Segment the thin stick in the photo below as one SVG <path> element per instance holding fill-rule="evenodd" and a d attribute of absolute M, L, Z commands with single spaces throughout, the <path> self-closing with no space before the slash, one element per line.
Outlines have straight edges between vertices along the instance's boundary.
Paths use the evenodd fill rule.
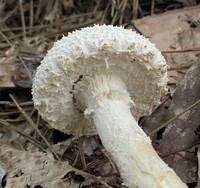
<path fill-rule="evenodd" d="M 138 15 L 138 13 L 139 1 L 137 0 L 132 0 L 134 1 L 133 4 L 133 18 L 136 19 Z"/>
<path fill-rule="evenodd" d="M 92 12 L 86 13 L 82 13 L 77 15 L 73 15 L 65 18 L 62 18 L 62 20 L 57 20 L 56 22 L 40 25 L 33 25 L 31 28 L 30 26 L 26 26 L 26 31 L 29 30 L 37 30 L 46 28 L 50 27 L 63 26 L 63 25 L 65 21 L 68 25 L 70 22 L 70 24 L 74 23 L 75 19 L 83 18 L 84 17 L 88 18 L 89 17 L 87 16 L 92 17 L 96 14 L 93 11 Z M 2 32 L 15 31 L 20 31 L 24 29 L 21 27 L 13 27 L 11 28 L 2 28 L 1 30 Z M 35 18 L 34 20 L 36 20 Z"/>
<path fill-rule="evenodd" d="M 28 69 L 26 65 L 21 57 L 17 51 L 17 55 L 25 69 L 28 74 L 29 78 L 32 84 L 32 77 L 29 70 Z"/>
<path fill-rule="evenodd" d="M 119 21 L 119 25 L 122 25 L 124 17 L 125 16 L 123 16 L 124 15 L 124 11 L 127 5 L 127 0 L 123 0 L 125 1 L 123 2 L 121 10 L 123 13 L 123 15 L 122 14 L 120 16 Z"/>
<path fill-rule="evenodd" d="M 112 168 L 113 168 L 114 172 L 114 173 L 118 173 L 118 171 L 115 164 L 114 163 L 110 157 L 108 152 L 100 145 L 95 136 L 94 139 L 101 151 L 103 155 L 107 158 L 110 163 Z"/>
<path fill-rule="evenodd" d="M 187 146 L 176 150 L 170 153 L 169 153 L 162 155 L 161 153 L 160 157 L 162 158 L 165 158 L 171 155 L 177 154 L 182 151 L 186 151 L 191 148 L 194 147 L 199 146 L 200 142 L 200 141 L 198 141 L 196 142 L 191 144 Z"/>
<path fill-rule="evenodd" d="M 2 125 L 9 130 L 15 131 L 16 132 L 27 139 L 28 140 L 37 147 L 41 149 L 43 151 L 45 151 L 46 148 L 37 140 L 36 140 L 27 134 L 19 130 L 14 126 L 11 124 L 7 122 L 2 119 L 0 119 L 0 124 Z"/>
<path fill-rule="evenodd" d="M 83 143 L 84 137 L 82 136 L 83 137 L 79 137 L 79 141 L 78 144 L 79 142 L 78 146 L 79 144 L 79 149 L 81 160 L 83 167 L 84 170 L 85 168 L 86 170 L 87 166 L 84 154 L 83 147 Z"/>
<path fill-rule="evenodd" d="M 86 172 L 82 171 L 78 169 L 73 170 L 78 174 L 84 177 L 91 177 L 89 178 L 93 179 L 98 182 L 105 186 L 107 188 L 111 188 L 113 187 L 109 186 L 104 180 L 103 181 L 101 177 L 97 177 L 93 175 Z"/>
<path fill-rule="evenodd" d="M 163 101 L 161 101 L 160 105 L 156 107 L 153 109 L 153 113 L 154 113 L 158 110 L 160 106 L 164 104 L 164 103 L 168 101 L 168 98 L 169 100 L 171 96 L 169 95 L 171 94 L 167 94 L 165 98 L 164 97 Z M 139 123 L 140 127 L 149 117 L 149 116 L 145 116 Z"/>
<path fill-rule="evenodd" d="M 13 111 L 1 112 L 0 111 L 0 116 L 6 116 L 16 114 L 22 113 L 18 110 L 11 110 Z M 23 110 L 27 112 L 28 111 L 32 111 L 33 107 L 30 107 Z"/>
<path fill-rule="evenodd" d="M 118 11 L 116 11 L 113 17 L 111 23 L 112 26 L 116 21 L 117 20 L 117 16 L 118 16 Z M 123 1 L 122 2 L 120 2 L 120 4 L 117 6 L 116 3 L 112 4 L 112 6 L 114 6 L 114 8 L 118 10 L 119 9 L 121 11 L 121 8 L 123 4 Z M 113 2 L 113 1 L 112 1 Z M 117 8 L 116 7 L 117 7 Z"/>
<path fill-rule="evenodd" d="M 75 166 L 77 163 L 80 155 L 80 151 L 78 151 L 76 155 L 75 160 L 73 162 L 72 167 L 76 167 Z"/>
<path fill-rule="evenodd" d="M 53 154 L 55 155 L 56 159 L 58 159 L 59 161 L 60 158 L 56 152 L 53 148 L 49 143 L 47 140 L 40 131 L 37 126 L 29 116 L 19 105 L 15 99 L 10 93 L 9 95 L 13 101 L 16 105 L 19 110 L 20 110 L 22 114 L 27 120 L 34 129 L 38 134 L 44 141 L 47 145 Z"/>
<path fill-rule="evenodd" d="M 108 152 L 101 146 L 99 146 L 100 148 L 100 150 L 105 157 L 107 158 L 110 163 L 111 166 L 114 171 L 114 175 L 115 174 L 119 173 L 116 166 L 110 156 Z"/>
<path fill-rule="evenodd" d="M 19 0 L 19 5 L 20 9 L 21 19 L 23 31 L 23 37 L 25 40 L 26 36 L 26 27 L 25 23 L 24 12 L 22 2 L 22 0 Z"/>
<path fill-rule="evenodd" d="M 151 0 L 151 17 L 154 13 L 155 5 L 155 0 Z"/>
<path fill-rule="evenodd" d="M 3 33 L 0 29 L 0 33 L 2 36 L 6 41 L 9 45 L 11 48 L 13 46 L 11 42 L 9 40 Z"/>
<path fill-rule="evenodd" d="M 191 52 L 200 51 L 200 47 L 196 47 L 194 48 L 184 49 L 176 50 L 172 50 L 160 51 L 163 53 L 178 53 Z"/>
<path fill-rule="evenodd" d="M 171 119 L 157 128 L 148 134 L 149 135 L 151 135 L 165 127 L 176 119 L 187 111 L 194 107 L 195 106 L 200 103 L 200 99 L 187 108 Z"/>
<path fill-rule="evenodd" d="M 10 107 L 14 107 L 17 106 L 13 103 L 9 101 L 0 101 L 0 105 L 5 105 Z M 19 103 L 20 106 L 32 106 L 33 105 L 33 101 L 29 101 L 25 102 Z"/>
<path fill-rule="evenodd" d="M 2 17 L 4 18 L 0 21 L 5 22 L 7 21 L 7 20 L 13 16 L 13 13 L 14 15 L 16 11 L 17 13 L 18 7 L 17 5 L 16 7 L 7 13 L 6 11 L 7 14 Z M 1 2 L 2 2 L 2 1 L 1 0 Z"/>
<path fill-rule="evenodd" d="M 30 0 L 30 11 L 29 9 L 30 14 L 30 18 L 29 22 L 30 20 L 29 25 L 30 29 L 30 33 L 32 36 L 32 30 L 34 18 L 34 12 L 33 8 L 34 10 L 33 5 L 33 0 Z"/>
<path fill-rule="evenodd" d="M 172 67 L 169 68 L 168 71 L 177 70 L 183 69 L 187 69 L 193 65 L 194 63 L 193 61 L 192 63 L 188 63 L 184 65 L 180 65 Z"/>
<path fill-rule="evenodd" d="M 124 19 L 127 24 L 127 26 L 129 26 L 133 27 L 134 30 L 140 34 L 143 35 L 141 31 L 137 28 L 132 20 L 129 19 L 131 18 L 129 18 L 121 11 L 120 7 L 116 6 L 116 4 L 112 4 L 117 11 L 122 15 L 123 15 Z M 114 19 L 113 17 L 112 21 L 113 23 L 113 19 Z M 121 6 L 120 4 L 119 6 Z M 117 14 L 116 12 L 115 14 Z"/>

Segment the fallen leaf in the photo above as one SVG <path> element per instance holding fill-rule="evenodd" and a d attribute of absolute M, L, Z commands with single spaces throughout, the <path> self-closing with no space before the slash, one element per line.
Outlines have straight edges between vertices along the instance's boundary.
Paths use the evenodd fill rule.
<path fill-rule="evenodd" d="M 97 177 L 72 167 L 67 162 L 63 162 L 55 160 L 51 154 L 46 154 L 42 152 L 37 151 L 31 152 L 19 150 L 13 148 L 9 145 L 0 145 L 0 161 L 5 164 L 7 169 L 6 184 L 5 188 L 16 187 L 22 187 L 29 186 L 33 187 L 38 186 L 45 188 L 78 188 L 83 181 L 91 182 L 99 184 L 102 184 L 102 188 L 104 187 L 111 188 L 106 182 L 99 177 Z"/>
<path fill-rule="evenodd" d="M 198 131 L 197 130 L 199 126 L 200 108 L 200 104 L 196 105 L 196 106 L 177 118 L 172 122 L 168 124 L 168 126 L 163 129 L 161 133 L 154 134 L 154 144 L 160 155 L 163 157 L 173 166 L 172 163 L 176 163 L 171 155 L 179 153 L 181 151 L 186 151 L 190 148 L 194 147 L 200 143 Z M 146 121 L 143 126 L 145 130 L 148 134 L 181 112 L 194 103 L 199 99 L 200 95 L 200 81 L 199 77 L 200 67 L 200 61 L 193 65 L 187 72 L 183 80 L 181 81 L 172 97 L 172 100 L 168 100 L 168 102 L 161 105 Z M 187 169 L 184 163 L 192 158 L 188 156 L 187 152 L 185 156 L 179 161 L 179 165 L 174 164 L 174 169 L 184 182 L 189 183 L 196 181 L 196 176 L 191 176 L 191 172 L 194 175 L 194 171 L 197 167 L 197 164 L 194 159 L 193 163 L 187 163 Z M 184 167 L 186 171 L 182 170 L 183 165 Z M 160 138 L 156 137 L 161 134 Z"/>

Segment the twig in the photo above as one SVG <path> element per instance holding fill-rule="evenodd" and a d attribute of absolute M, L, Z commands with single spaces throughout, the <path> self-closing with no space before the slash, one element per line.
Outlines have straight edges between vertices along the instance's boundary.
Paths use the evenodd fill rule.
<path fill-rule="evenodd" d="M 102 16 L 103 11 L 102 13 L 101 11 L 99 14 L 94 17 L 96 18 L 93 18 L 89 19 L 82 23 L 76 25 L 76 24 L 67 25 L 67 27 L 63 28 L 61 28 L 61 29 L 51 33 L 52 34 L 48 34 L 48 33 L 43 36 L 50 38 L 53 37 L 58 34 L 62 34 L 62 35 L 69 32 L 74 31 L 76 29 L 77 29 L 91 25 L 101 20 Z"/>
<path fill-rule="evenodd" d="M 83 171 L 76 169 L 74 169 L 75 172 L 80 175 L 84 177 L 87 177 L 93 179 L 98 182 L 105 186 L 105 188 L 111 188 L 113 187 L 109 186 L 104 180 L 103 181 L 101 177 L 97 177 L 93 175 Z"/>
<path fill-rule="evenodd" d="M 84 137 L 82 136 L 83 137 L 79 137 L 79 142 L 78 143 L 79 149 L 81 160 L 83 167 L 84 170 L 85 168 L 86 170 L 87 166 L 85 158 L 83 148 L 83 143 Z"/>
<path fill-rule="evenodd" d="M 7 122 L 2 119 L 0 119 L 0 124 L 2 125 L 9 130 L 15 131 L 16 132 L 27 139 L 28 140 L 37 147 L 41 149 L 43 151 L 45 151 L 46 148 L 37 140 L 36 140 L 24 132 L 21 131 L 16 128 L 11 124 Z"/>
<path fill-rule="evenodd" d="M 59 161 L 60 158 L 56 152 L 53 148 L 49 143 L 47 140 L 40 131 L 37 126 L 29 116 L 19 105 L 15 99 L 10 93 L 9 95 L 13 101 L 16 105 L 19 110 L 20 110 L 22 114 L 27 120 L 30 124 L 35 130 L 38 134 L 44 141 L 47 145 L 53 154 L 55 155 L 56 159 L 58 159 Z"/>
<path fill-rule="evenodd" d="M 93 169 L 98 166 L 102 166 L 102 164 L 104 164 L 109 160 L 105 157 L 104 156 L 103 154 L 102 157 L 96 158 L 97 159 L 93 160 L 92 161 L 87 163 L 87 169 L 84 170 L 87 171 L 91 169 Z M 112 176 L 117 174 L 119 173 L 114 173 L 116 172 L 112 173 L 111 177 Z M 104 173 L 104 177 L 108 175 L 108 174 L 105 175 Z M 110 173 L 109 174 L 110 176 Z"/>
<path fill-rule="evenodd" d="M 114 171 L 115 174 L 119 173 L 117 169 L 115 164 L 111 158 L 108 152 L 102 147 L 100 147 L 100 149 L 103 154 L 109 161 L 111 166 Z"/>
<path fill-rule="evenodd" d="M 118 171 L 116 167 L 116 166 L 113 161 L 109 155 L 109 154 L 99 143 L 95 137 L 94 136 L 95 141 L 100 149 L 103 155 L 107 158 L 110 163 L 112 168 L 113 168 L 114 172 L 114 173 L 118 173 Z"/>
<path fill-rule="evenodd" d="M 180 149 L 178 149 L 170 153 L 169 153 L 162 155 L 161 153 L 160 157 L 165 158 L 171 155 L 176 154 L 179 152 L 184 151 L 186 151 L 191 148 L 199 145 L 200 144 L 200 140 L 199 140 L 195 143 L 193 143 L 189 145 L 187 145 L 184 147 Z"/>
<path fill-rule="evenodd" d="M 155 0 L 151 0 L 151 17 L 154 13 L 155 5 Z"/>
<path fill-rule="evenodd" d="M 187 69 L 193 65 L 195 63 L 191 62 L 193 63 L 189 63 L 184 65 L 173 66 L 169 66 L 171 67 L 167 70 L 169 71 L 176 70 L 184 69 Z"/>
<path fill-rule="evenodd" d="M 153 113 L 155 113 L 159 108 L 159 107 L 169 100 L 171 96 L 170 94 L 167 94 L 163 100 L 161 102 L 159 106 L 157 106 L 153 109 Z M 145 116 L 139 123 L 139 124 L 141 127 L 144 123 L 149 117 L 150 116 Z"/>
<path fill-rule="evenodd" d="M 9 101 L 0 101 L 0 105 L 6 105 L 10 107 L 14 107 L 17 106 L 13 103 Z M 32 106 L 33 105 L 33 101 L 29 101 L 25 102 L 19 103 L 20 106 Z"/>
<path fill-rule="evenodd" d="M 73 167 L 75 167 L 78 162 L 80 154 L 80 151 L 78 151 L 74 160 L 72 164 Z"/>
<path fill-rule="evenodd" d="M 4 112 L 0 112 L 0 116 L 6 116 L 16 114 L 22 113 L 20 111 L 16 110 L 12 110 L 10 111 Z M 26 111 L 31 111 L 33 108 L 32 107 L 30 108 L 30 107 L 23 110 L 25 111 L 28 112 Z"/>
<path fill-rule="evenodd" d="M 25 40 L 26 36 L 26 27 L 25 23 L 24 12 L 22 2 L 22 0 L 19 0 L 19 5 L 20 9 L 21 19 L 23 31 L 23 37 Z"/>
<path fill-rule="evenodd" d="M 135 26 L 134 22 L 130 20 L 131 19 L 127 17 L 120 9 L 120 8 L 117 7 L 116 4 L 112 4 L 117 11 L 123 16 L 125 21 L 127 24 L 127 26 L 129 26 L 133 27 L 134 30 L 140 34 L 143 35 L 141 31 Z"/>
<path fill-rule="evenodd" d="M 151 135 L 165 127 L 176 119 L 183 114 L 195 106 L 200 103 L 200 99 L 194 103 L 184 110 L 174 117 L 168 121 L 157 128 L 149 133 L 148 135 Z"/>
<path fill-rule="evenodd" d="M 123 3 L 121 10 L 123 13 L 124 14 L 123 15 L 122 14 L 121 15 L 119 21 L 119 25 L 122 25 L 124 17 L 125 16 L 123 16 L 124 15 L 125 15 L 124 11 L 127 5 L 127 0 L 124 0 Z"/>
<path fill-rule="evenodd" d="M 133 8 L 132 6 L 133 12 L 133 18 L 136 19 L 138 15 L 139 1 L 140 0 L 133 0 L 133 6 L 132 4 Z"/>
<path fill-rule="evenodd" d="M 10 47 L 14 46 L 12 44 L 8 39 L 3 33 L 0 29 L 0 33 L 5 40 L 9 45 Z"/>
<path fill-rule="evenodd" d="M 105 19 L 109 9 L 110 4 L 108 3 L 106 7 L 103 15 L 101 19 L 100 24 L 101 24 L 105 23 Z"/>
<path fill-rule="evenodd" d="M 180 53 L 189 52 L 200 51 L 200 47 L 196 47 L 194 48 L 184 49 L 176 50 L 172 50 L 160 51 L 163 53 Z"/>
<path fill-rule="evenodd" d="M 17 55 L 25 69 L 32 84 L 32 77 L 29 70 L 28 69 L 26 65 L 21 57 L 17 51 Z"/>
<path fill-rule="evenodd" d="M 18 6 L 15 7 L 15 8 L 7 13 L 2 20 L 4 22 L 6 22 L 9 18 L 13 16 L 16 11 L 18 10 Z"/>
<path fill-rule="evenodd" d="M 187 21 L 191 22 L 193 25 L 194 23 L 194 25 L 199 27 L 200 26 L 200 22 L 195 20 L 190 16 L 186 14 L 185 16 L 189 19 Z"/>
<path fill-rule="evenodd" d="M 97 12 L 95 14 L 93 11 L 88 13 L 83 13 L 76 15 L 69 16 L 64 18 L 61 20 L 57 20 L 56 22 L 43 24 L 41 25 L 33 25 L 32 27 L 28 26 L 26 26 L 26 31 L 29 30 L 34 30 L 38 31 L 38 30 L 52 27 L 63 26 L 65 24 L 74 24 L 75 21 L 81 18 L 83 18 L 87 19 L 88 17 L 91 18 L 89 17 L 94 17 Z M 21 27 L 14 27 L 10 28 L 4 28 L 6 29 L 2 28 L 1 30 L 2 32 L 15 31 L 21 31 L 24 29 Z M 24 36 L 22 35 L 16 35 L 19 36 Z"/>
<path fill-rule="evenodd" d="M 32 36 L 32 30 L 34 18 L 34 11 L 33 4 L 33 0 L 30 0 L 30 12 L 29 10 L 30 14 L 30 20 L 29 24 L 31 33 L 30 33 Z"/>

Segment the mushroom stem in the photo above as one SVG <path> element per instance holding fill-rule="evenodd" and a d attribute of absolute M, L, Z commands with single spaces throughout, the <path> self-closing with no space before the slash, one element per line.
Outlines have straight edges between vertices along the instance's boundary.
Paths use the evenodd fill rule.
<path fill-rule="evenodd" d="M 169 166 L 162 161 L 153 148 L 149 138 L 139 126 L 130 111 L 130 104 L 131 100 L 124 84 L 122 80 L 116 76 L 100 76 L 94 76 L 93 79 L 89 78 L 82 81 L 79 92 L 80 97 L 83 99 L 86 107 L 85 115 L 91 117 L 93 120 L 103 145 L 110 154 L 113 160 L 117 166 L 125 185 L 131 188 L 137 187 L 140 188 L 178 188 L 187 187 Z"/>

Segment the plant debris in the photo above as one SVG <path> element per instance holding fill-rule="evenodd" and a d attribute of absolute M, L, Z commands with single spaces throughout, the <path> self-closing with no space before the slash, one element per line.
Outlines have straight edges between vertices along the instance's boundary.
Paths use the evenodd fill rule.
<path fill-rule="evenodd" d="M 0 112 L 0 174 L 1 186 L 6 188 L 15 187 L 65 187 L 74 188 L 83 187 L 98 188 L 111 187 L 120 188 L 125 187 L 113 162 L 101 144 L 98 136 L 79 138 L 50 129 L 48 125 L 38 114 L 33 105 L 31 93 L 32 81 L 37 67 L 55 41 L 77 29 L 95 24 L 109 24 L 121 26 L 134 30 L 148 37 L 162 52 L 166 59 L 169 66 L 169 93 L 164 97 L 161 105 L 156 107 L 153 114 L 140 120 L 140 124 L 148 134 L 157 129 L 151 137 L 154 146 L 163 160 L 171 166 L 188 186 L 192 188 L 199 186 L 199 172 L 198 168 L 199 158 L 199 147 L 200 127 L 199 123 L 200 105 L 198 104 L 178 117 L 176 116 L 200 99 L 200 81 L 199 77 L 200 67 L 200 5 L 198 0 L 170 1 L 161 0 L 141 1 L 93 0 L 89 1 L 77 0 L 52 0 L 46 1 L 34 0 L 1 0 L 0 5 Z M 173 118 L 175 119 L 160 130 L 159 127 Z"/>

